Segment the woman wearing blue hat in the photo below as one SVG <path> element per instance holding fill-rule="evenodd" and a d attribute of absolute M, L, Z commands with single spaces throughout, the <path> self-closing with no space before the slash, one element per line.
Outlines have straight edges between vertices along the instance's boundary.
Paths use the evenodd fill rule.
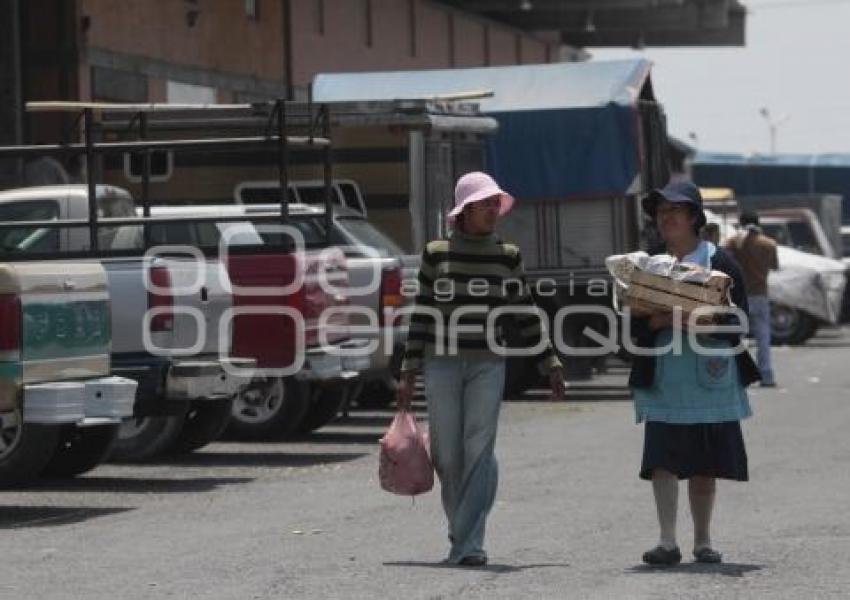
<path fill-rule="evenodd" d="M 697 562 L 718 563 L 723 559 L 711 543 L 710 524 L 718 478 L 739 481 L 748 481 L 747 455 L 739 421 L 752 415 L 745 387 L 759 379 L 758 370 L 747 352 L 733 353 L 741 340 L 740 334 L 716 333 L 698 335 L 698 345 L 694 346 L 686 332 L 682 335 L 682 351 L 671 350 L 657 356 L 635 354 L 629 383 L 633 392 L 637 422 L 645 422 L 644 448 L 640 477 L 652 482 L 660 528 L 660 540 L 657 546 L 643 554 L 643 562 L 654 565 L 675 565 L 683 559 L 676 540 L 676 526 L 679 480 L 687 478 L 690 504 L 694 525 L 693 555 Z M 747 303 L 741 271 L 737 263 L 722 249 L 699 237 L 700 228 L 706 223 L 699 189 L 689 182 L 677 182 L 652 192 L 643 201 L 644 211 L 653 219 L 663 243 L 662 251 L 688 262 L 725 273 L 733 279 L 732 302 L 746 314 Z M 666 348 L 673 337 L 673 328 L 687 329 L 687 324 L 676 324 L 672 313 L 655 315 L 647 319 L 633 319 L 632 332 L 638 348 Z M 725 325 L 738 324 L 735 316 L 725 315 L 720 322 Z M 727 351 L 704 353 L 703 348 Z"/>

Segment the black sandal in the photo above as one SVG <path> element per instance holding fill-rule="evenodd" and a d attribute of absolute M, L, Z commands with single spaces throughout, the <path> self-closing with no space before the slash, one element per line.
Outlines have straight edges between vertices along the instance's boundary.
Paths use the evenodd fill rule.
<path fill-rule="evenodd" d="M 678 547 L 669 550 L 660 545 L 644 553 L 642 559 L 644 563 L 651 565 L 656 565 L 671 566 L 679 564 L 682 558 L 681 552 Z"/>
<path fill-rule="evenodd" d="M 722 563 L 722 554 L 709 547 L 703 547 L 693 552 L 695 558 L 695 562 L 710 564 Z"/>

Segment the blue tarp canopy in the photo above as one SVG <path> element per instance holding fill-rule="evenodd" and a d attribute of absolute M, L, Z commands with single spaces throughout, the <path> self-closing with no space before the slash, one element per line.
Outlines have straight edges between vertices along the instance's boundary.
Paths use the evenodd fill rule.
<path fill-rule="evenodd" d="M 400 72 L 320 74 L 314 80 L 313 97 L 318 102 L 388 100 L 431 98 L 474 92 L 493 92 L 493 97 L 477 100 L 483 113 L 495 118 L 499 124 L 499 131 L 487 141 L 488 169 L 505 188 L 522 199 L 532 199 L 621 195 L 631 186 L 640 170 L 639 129 L 636 104 L 649 78 L 650 63 L 645 60 L 612 61 Z"/>
<path fill-rule="evenodd" d="M 737 196 L 776 194 L 838 194 L 843 196 L 843 222 L 850 223 L 850 154 L 787 154 L 763 156 L 747 156 L 740 154 L 714 153 L 698 153 L 693 162 L 693 174 L 696 182 L 703 187 L 725 187 L 733 189 Z"/>

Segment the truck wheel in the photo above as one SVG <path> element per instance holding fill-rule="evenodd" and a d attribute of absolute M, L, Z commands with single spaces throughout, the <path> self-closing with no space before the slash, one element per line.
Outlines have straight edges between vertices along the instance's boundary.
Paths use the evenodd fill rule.
<path fill-rule="evenodd" d="M 366 383 L 356 398 L 356 403 L 360 408 L 373 409 L 381 409 L 386 408 L 394 402 L 395 398 L 395 390 L 389 386 L 388 382 L 380 380 Z"/>
<path fill-rule="evenodd" d="M 228 433 L 237 438 L 246 439 L 257 439 L 284 438 L 296 433 L 309 407 L 309 397 L 307 385 L 292 378 L 273 378 L 252 386 L 235 398 L 228 428 Z"/>
<path fill-rule="evenodd" d="M 797 309 L 778 304 L 771 304 L 771 345 L 801 345 L 814 336 L 818 328 L 818 321 L 811 316 Z"/>
<path fill-rule="evenodd" d="M 534 385 L 539 375 L 533 360 L 529 360 L 529 357 L 508 357 L 506 361 L 505 382 L 503 395 L 504 399 L 514 398 L 523 394 Z"/>
<path fill-rule="evenodd" d="M 61 426 L 23 423 L 21 412 L 17 410 L 0 415 L 0 487 L 8 487 L 36 478 L 50 461 L 59 440 Z"/>
<path fill-rule="evenodd" d="M 171 450 L 176 453 L 187 453 L 198 449 L 219 438 L 225 430 L 230 420 L 234 402 L 233 398 L 223 401 L 208 401 L 200 400 L 193 402 L 187 414 L 181 430 Z"/>
<path fill-rule="evenodd" d="M 79 427 L 75 425 L 69 425 L 62 428 L 58 443 L 50 461 L 40 474 L 45 477 L 71 477 L 85 473 L 93 469 L 106 459 L 118 435 L 120 424 L 108 424 L 86 427 Z"/>
<path fill-rule="evenodd" d="M 313 432 L 328 424 L 337 417 L 345 402 L 346 396 L 346 388 L 342 386 L 325 387 L 317 390 L 317 396 L 310 406 L 307 413 L 299 427 L 299 431 L 304 434 Z"/>
<path fill-rule="evenodd" d="M 119 433 L 109 456 L 109 460 L 121 462 L 141 462 L 151 459 L 168 451 L 174 444 L 181 431 L 185 415 L 178 416 L 164 416 L 136 417 L 123 421 L 119 429 Z"/>

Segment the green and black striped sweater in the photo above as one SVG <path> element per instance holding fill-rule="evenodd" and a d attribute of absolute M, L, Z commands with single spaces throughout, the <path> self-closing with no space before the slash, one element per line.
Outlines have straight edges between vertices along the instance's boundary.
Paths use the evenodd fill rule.
<path fill-rule="evenodd" d="M 447 240 L 438 240 L 428 243 L 423 251 L 418 278 L 418 285 L 402 367 L 403 371 L 419 369 L 425 357 L 437 355 L 494 355 L 488 344 L 488 315 L 495 317 L 497 308 L 502 314 L 491 321 L 490 339 L 501 343 L 505 320 L 512 319 L 519 333 L 519 343 L 510 347 L 534 348 L 539 344 L 545 347 L 538 355 L 541 371 L 561 366 L 540 316 L 531 312 L 535 307 L 527 282 L 519 249 L 516 245 L 502 242 L 494 235 L 477 236 L 454 231 Z"/>

